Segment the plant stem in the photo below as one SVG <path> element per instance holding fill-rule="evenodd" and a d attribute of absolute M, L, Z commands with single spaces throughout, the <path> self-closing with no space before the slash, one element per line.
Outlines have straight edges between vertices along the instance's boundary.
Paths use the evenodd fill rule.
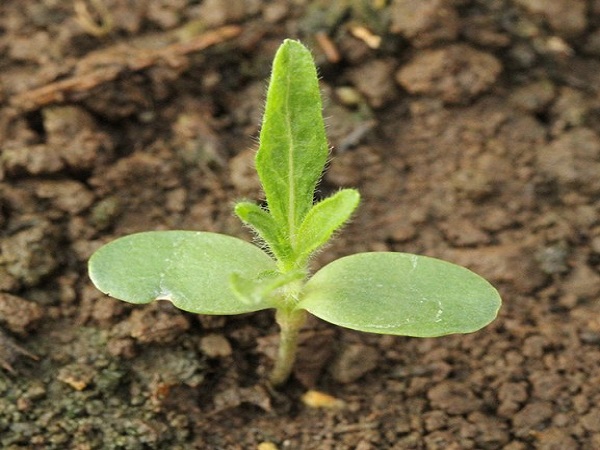
<path fill-rule="evenodd" d="M 276 362 L 270 377 L 270 381 L 273 386 L 278 386 L 284 383 L 288 378 L 291 373 L 296 357 L 299 333 L 306 320 L 306 310 L 296 310 L 278 309 L 276 313 L 276 320 L 280 327 L 280 340 Z"/>

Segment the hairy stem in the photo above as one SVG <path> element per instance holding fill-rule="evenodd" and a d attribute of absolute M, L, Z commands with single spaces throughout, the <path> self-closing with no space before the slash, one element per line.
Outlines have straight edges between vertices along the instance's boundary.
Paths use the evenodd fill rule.
<path fill-rule="evenodd" d="M 290 376 L 296 357 L 299 333 L 306 320 L 306 310 L 296 310 L 278 309 L 276 315 L 276 320 L 280 327 L 280 342 L 276 361 L 270 377 L 270 381 L 273 386 L 278 386 L 283 384 Z"/>

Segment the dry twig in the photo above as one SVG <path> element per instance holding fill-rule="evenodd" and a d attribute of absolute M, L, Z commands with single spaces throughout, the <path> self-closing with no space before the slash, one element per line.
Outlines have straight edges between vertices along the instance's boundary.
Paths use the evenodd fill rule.
<path fill-rule="evenodd" d="M 97 86 L 114 80 L 124 73 L 144 70 L 160 63 L 164 63 L 172 67 L 179 67 L 187 63 L 186 56 L 238 36 L 241 32 L 241 27 L 236 25 L 229 25 L 208 32 L 184 42 L 177 42 L 160 48 L 145 49 L 121 43 L 108 48 L 90 53 L 77 63 L 73 75 L 68 78 L 53 82 L 41 87 L 14 95 L 9 100 L 9 105 L 18 113 L 36 110 L 48 105 L 78 99 Z"/>

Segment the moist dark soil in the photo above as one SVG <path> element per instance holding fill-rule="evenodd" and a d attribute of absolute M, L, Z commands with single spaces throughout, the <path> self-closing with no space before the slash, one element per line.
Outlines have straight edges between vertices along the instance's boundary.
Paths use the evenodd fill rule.
<path fill-rule="evenodd" d="M 575 449 L 598 450 L 600 439 L 600 0 L 351 0 L 343 1 L 169 0 L 3 0 L 0 7 L 0 447 L 4 449 L 428 449 Z M 311 48 L 319 65 L 332 153 L 320 196 L 344 187 L 358 187 L 364 199 L 354 220 L 314 262 L 313 269 L 341 256 L 362 251 L 405 251 L 447 259 L 471 268 L 498 286 L 504 301 L 498 320 L 477 333 L 428 340 L 357 333 L 314 320 L 307 324 L 295 374 L 288 384 L 274 392 L 265 383 L 278 335 L 271 311 L 235 317 L 201 317 L 178 311 L 166 302 L 134 307 L 106 297 L 93 287 L 86 273 L 87 258 L 103 243 L 135 231 L 167 229 L 207 230 L 253 239 L 231 212 L 235 200 L 261 198 L 252 163 L 272 56 L 284 37 L 299 39 Z"/>

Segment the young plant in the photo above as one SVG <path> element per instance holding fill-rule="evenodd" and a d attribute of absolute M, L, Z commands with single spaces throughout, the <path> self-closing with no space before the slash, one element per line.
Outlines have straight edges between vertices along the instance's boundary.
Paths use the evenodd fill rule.
<path fill-rule="evenodd" d="M 456 333 L 469 333 L 484 327 L 496 317 L 501 301 L 497 291 L 484 279 L 465 268 L 435 258 L 395 252 L 369 252 L 343 257 L 310 274 L 309 260 L 350 217 L 360 201 L 359 193 L 353 189 L 344 189 L 314 204 L 314 192 L 329 156 L 316 69 L 309 51 L 297 41 L 285 40 L 275 55 L 255 164 L 266 197 L 266 208 L 246 201 L 235 204 L 236 215 L 259 235 L 260 247 L 231 236 L 199 231 L 149 231 L 122 237 L 98 249 L 89 260 L 89 276 L 99 290 L 115 298 L 137 304 L 166 299 L 182 310 L 200 314 L 238 314 L 273 308 L 281 331 L 278 355 L 270 379 L 273 385 L 280 385 L 289 377 L 295 357 L 299 332 L 309 313 L 336 325 L 367 332 L 418 337 L 432 337 Z"/>

